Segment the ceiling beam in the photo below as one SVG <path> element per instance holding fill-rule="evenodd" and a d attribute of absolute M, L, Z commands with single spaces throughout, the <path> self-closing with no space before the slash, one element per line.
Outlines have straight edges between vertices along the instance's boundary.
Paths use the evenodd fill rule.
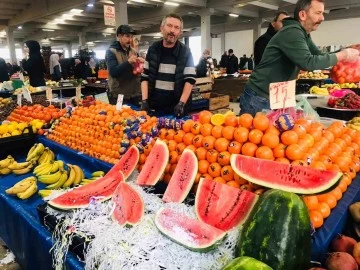
<path fill-rule="evenodd" d="M 62 22 L 56 22 L 52 23 L 53 21 L 54 20 L 42 19 L 37 19 L 33 21 L 47 24 L 62 25 L 66 25 L 83 26 L 88 26 L 88 23 L 84 22 L 77 22 L 73 21 L 65 20 Z M 61 19 L 60 17 L 59 19 Z"/>
<path fill-rule="evenodd" d="M 206 7 L 207 5 L 206 0 L 171 0 L 171 2 L 173 2 L 178 3 L 182 5 L 186 5 L 196 7 Z"/>
<path fill-rule="evenodd" d="M 297 2 L 297 0 L 283 0 L 281 1 L 286 2 L 292 4 L 296 4 Z"/>
<path fill-rule="evenodd" d="M 264 8 L 274 10 L 278 10 L 279 8 L 279 6 L 278 5 L 270 4 L 265 2 L 257 1 L 251 1 L 253 2 L 249 2 L 249 4 L 255 6 Z"/>
<path fill-rule="evenodd" d="M 227 14 L 231 13 L 236 14 L 240 16 L 255 18 L 259 17 L 260 16 L 258 12 L 252 11 L 247 10 L 243 8 L 236 8 L 225 6 L 223 7 L 214 8 L 216 9 L 214 10 L 220 11 Z"/>

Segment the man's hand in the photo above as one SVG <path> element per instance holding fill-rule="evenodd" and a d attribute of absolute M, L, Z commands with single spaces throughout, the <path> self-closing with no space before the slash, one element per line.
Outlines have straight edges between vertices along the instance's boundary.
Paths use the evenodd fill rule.
<path fill-rule="evenodd" d="M 144 100 L 142 100 L 141 106 L 140 110 L 143 111 L 149 112 L 149 107 L 148 100 L 146 99 Z"/>
<path fill-rule="evenodd" d="M 137 56 L 135 55 L 129 55 L 128 61 L 131 65 L 135 64 L 136 60 L 137 60 Z"/>
<path fill-rule="evenodd" d="M 178 118 L 180 118 L 184 116 L 184 105 L 185 105 L 184 103 L 180 101 L 174 108 L 174 115 Z"/>

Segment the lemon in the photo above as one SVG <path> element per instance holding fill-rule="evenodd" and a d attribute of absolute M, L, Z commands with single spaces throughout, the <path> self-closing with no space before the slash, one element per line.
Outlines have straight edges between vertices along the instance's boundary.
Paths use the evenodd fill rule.
<path fill-rule="evenodd" d="M 0 134 L 4 134 L 8 132 L 8 125 L 4 125 L 4 124 L 0 126 Z"/>
<path fill-rule="evenodd" d="M 14 136 L 21 135 L 21 132 L 20 131 L 15 129 L 16 130 L 12 131 L 11 135 Z"/>
<path fill-rule="evenodd" d="M 43 122 L 37 122 L 35 125 L 36 130 L 37 129 L 41 129 L 43 125 Z"/>
<path fill-rule="evenodd" d="M 12 135 L 10 133 L 6 133 L 5 134 L 4 133 L 2 137 L 4 137 L 2 138 L 9 137 Z"/>
<path fill-rule="evenodd" d="M 27 127 L 27 124 L 25 123 L 19 123 L 16 127 L 17 130 L 22 131 Z"/>
<path fill-rule="evenodd" d="M 29 130 L 27 129 L 23 131 L 23 134 L 25 134 L 29 133 Z"/>
<path fill-rule="evenodd" d="M 8 126 L 8 133 L 12 133 L 15 129 L 16 131 L 16 125 L 11 124 L 9 125 Z"/>
<path fill-rule="evenodd" d="M 214 114 L 211 118 L 211 123 L 214 125 L 219 125 L 219 126 L 223 124 L 225 121 L 225 116 L 222 114 Z"/>
<path fill-rule="evenodd" d="M 15 121 L 11 121 L 10 124 L 11 125 L 17 126 L 16 125 L 19 123 Z"/>

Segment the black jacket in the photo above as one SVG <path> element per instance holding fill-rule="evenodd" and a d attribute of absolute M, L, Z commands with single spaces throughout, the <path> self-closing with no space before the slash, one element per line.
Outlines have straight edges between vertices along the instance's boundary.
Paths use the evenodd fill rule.
<path fill-rule="evenodd" d="M 238 72 L 238 59 L 234 54 L 231 56 L 229 56 L 227 67 L 226 73 L 228 74 L 232 74 L 236 72 Z"/>
<path fill-rule="evenodd" d="M 45 86 L 44 73 L 46 72 L 44 62 L 42 57 L 40 53 L 40 44 L 36 41 L 34 41 L 30 40 L 25 42 L 27 46 L 29 49 L 29 58 L 26 60 L 25 58 L 22 62 L 23 69 L 27 72 L 28 75 L 30 80 L 30 85 L 34 87 L 43 86 Z"/>
<path fill-rule="evenodd" d="M 224 53 L 221 57 L 221 59 L 219 63 L 220 67 L 225 68 L 227 67 L 229 56 L 225 54 Z"/>
<path fill-rule="evenodd" d="M 0 58 L 0 82 L 8 81 L 9 79 L 8 68 L 4 59 L 2 58 Z"/>
<path fill-rule="evenodd" d="M 243 70 L 244 69 L 247 62 L 248 62 L 248 58 L 246 57 L 240 57 L 239 68 L 239 69 Z"/>
<path fill-rule="evenodd" d="M 270 23 L 268 28 L 266 32 L 256 40 L 254 47 L 254 58 L 255 66 L 257 66 L 260 62 L 262 58 L 262 56 L 268 43 L 269 43 L 272 37 L 276 34 L 276 30 L 274 28 Z"/>

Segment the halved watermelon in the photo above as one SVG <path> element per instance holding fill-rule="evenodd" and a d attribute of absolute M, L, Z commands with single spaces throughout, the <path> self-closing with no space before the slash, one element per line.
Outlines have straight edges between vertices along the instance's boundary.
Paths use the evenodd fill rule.
<path fill-rule="evenodd" d="M 150 153 L 145 162 L 137 179 L 136 184 L 141 185 L 153 186 L 157 183 L 163 174 L 169 159 L 169 151 L 167 146 L 165 142 L 164 142 L 159 139 L 157 139 Z"/>
<path fill-rule="evenodd" d="M 191 250 L 199 252 L 206 252 L 210 250 L 215 248 L 225 236 L 227 234 L 225 232 L 193 218 L 191 218 L 181 213 L 176 212 L 171 209 L 160 209 L 157 213 L 155 217 L 155 224 L 160 232 L 175 242 Z"/>
<path fill-rule="evenodd" d="M 338 182 L 342 175 L 341 172 L 319 170 L 308 167 L 291 165 L 272 161 L 255 158 L 237 154 L 233 154 L 231 157 L 231 165 L 235 173 L 236 173 L 241 177 L 251 182 L 262 186 L 281 190 L 301 194 L 313 194 L 322 192 L 328 189 Z"/>
<path fill-rule="evenodd" d="M 227 185 L 219 183 L 209 179 L 204 178 L 200 180 L 195 199 L 195 209 L 198 219 L 221 230 L 226 231 L 242 224 L 246 221 L 259 196 L 254 193 Z"/>
<path fill-rule="evenodd" d="M 195 180 L 198 170 L 198 161 L 196 156 L 194 152 L 189 149 L 185 149 L 182 154 L 174 172 L 172 176 L 165 192 L 162 199 L 166 202 L 178 202 L 180 203 L 184 201 L 191 189 Z"/>
<path fill-rule="evenodd" d="M 120 182 L 124 181 L 124 175 L 120 172 L 108 174 L 101 178 L 86 185 L 75 188 L 49 201 L 48 204 L 53 207 L 64 210 L 68 210 L 78 208 L 84 208 L 88 206 L 92 198 L 96 198 L 100 201 L 105 201 L 111 198 L 116 188 Z"/>
<path fill-rule="evenodd" d="M 108 174 L 115 172 L 115 173 L 120 171 L 122 172 L 125 179 L 127 179 L 134 170 L 136 166 L 138 163 L 140 155 L 138 148 L 134 145 L 132 145 L 120 159 L 110 170 Z"/>
<path fill-rule="evenodd" d="M 120 182 L 114 193 L 112 200 L 115 206 L 114 210 L 112 214 L 112 219 L 117 222 L 121 225 L 130 225 L 132 226 L 140 222 L 142 217 L 144 213 L 144 204 L 142 199 L 138 192 L 128 184 L 124 182 Z"/>

